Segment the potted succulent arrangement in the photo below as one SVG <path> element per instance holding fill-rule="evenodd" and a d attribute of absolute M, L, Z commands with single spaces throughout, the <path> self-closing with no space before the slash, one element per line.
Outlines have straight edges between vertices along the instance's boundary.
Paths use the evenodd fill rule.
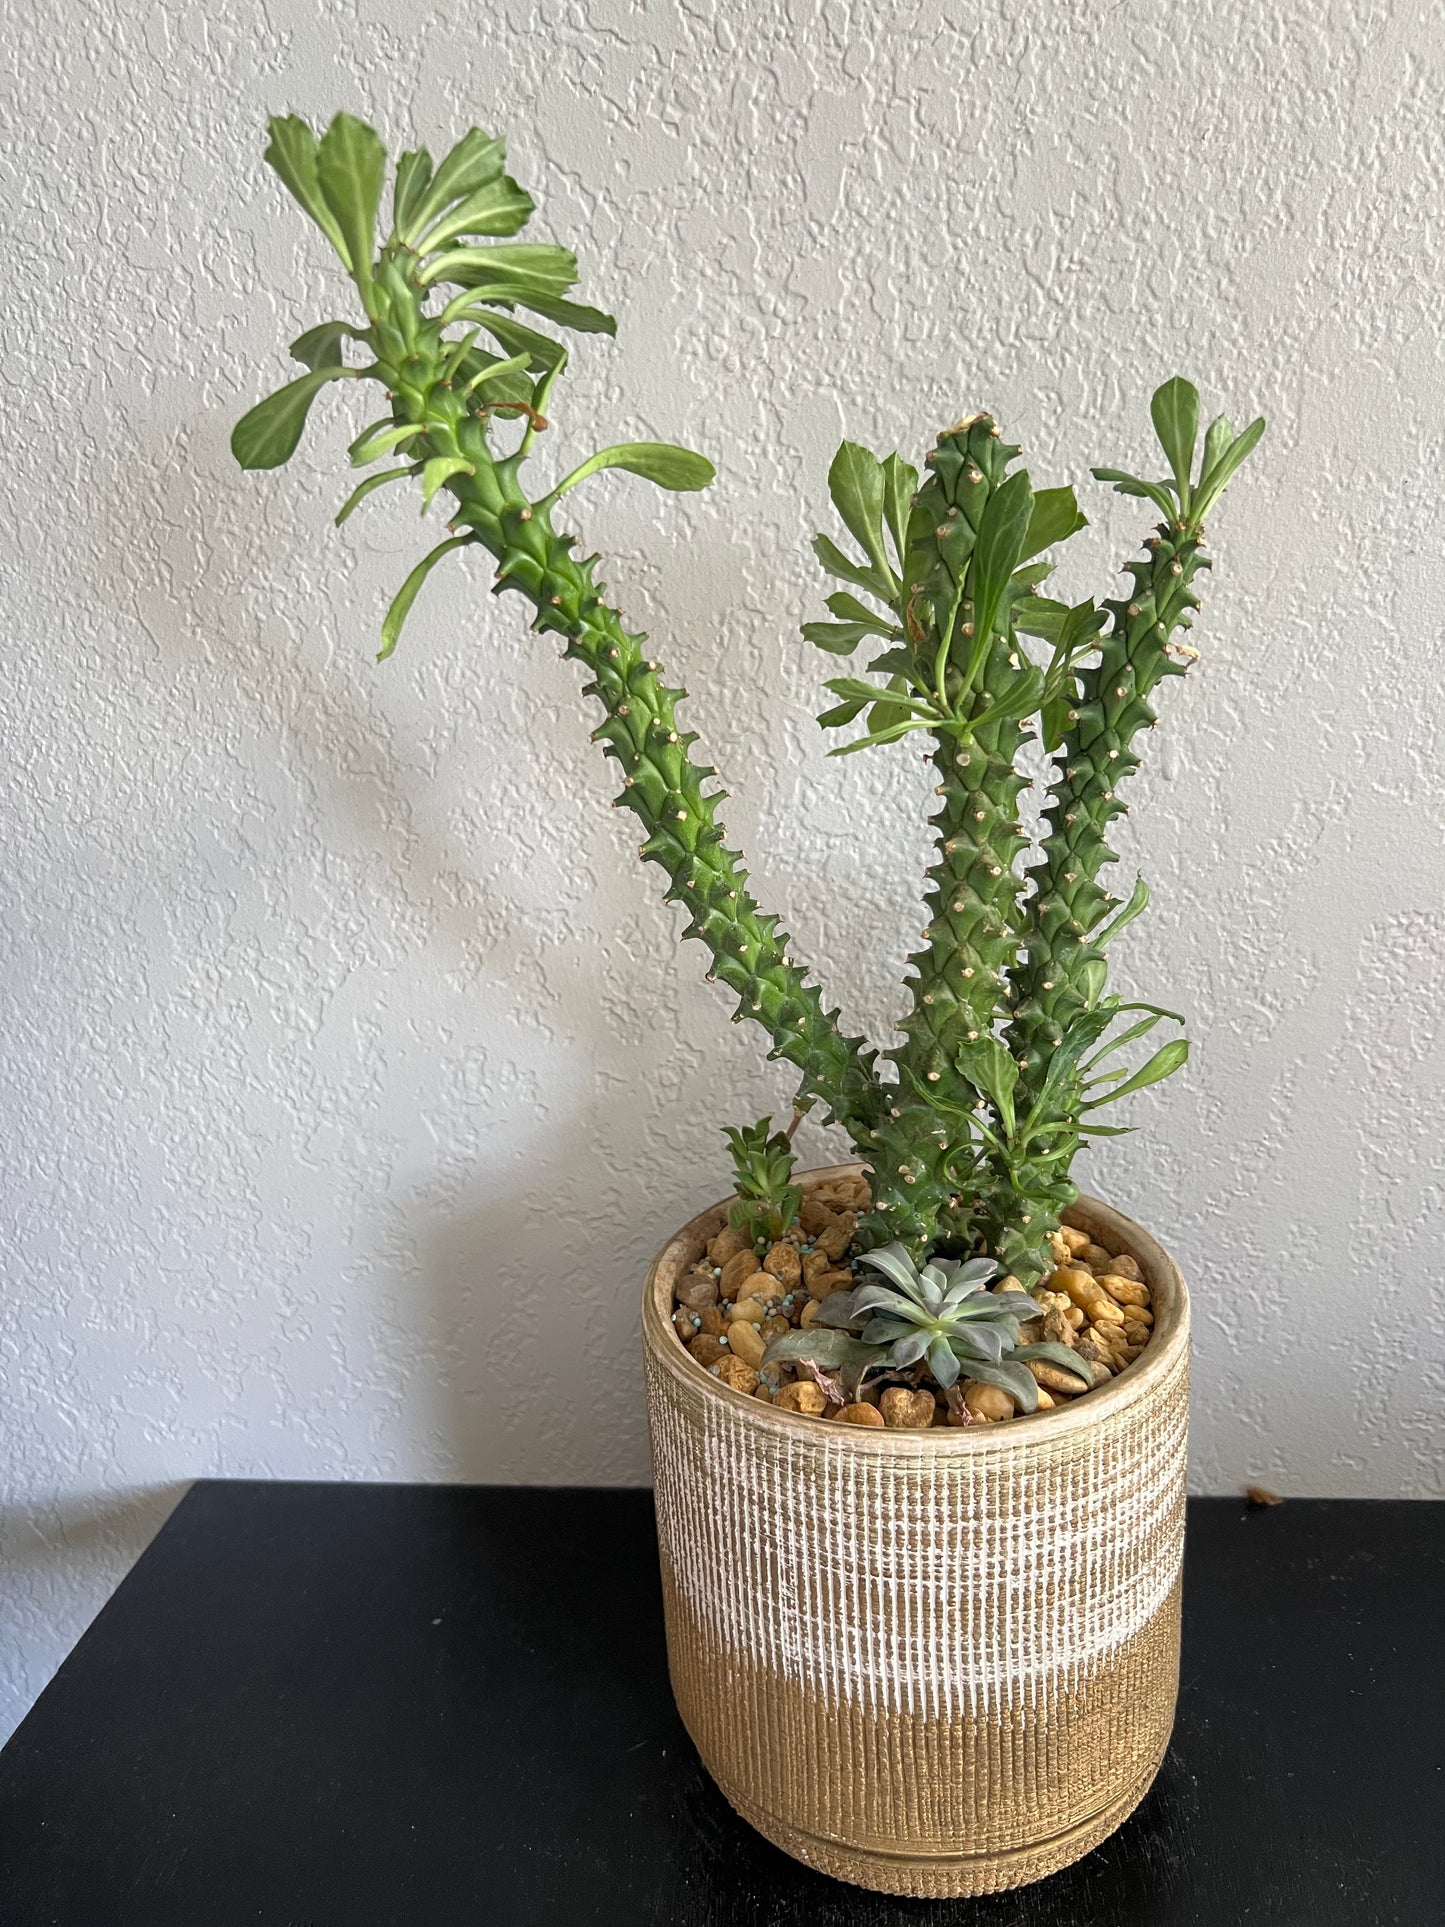
<path fill-rule="evenodd" d="M 990 415 L 971 415 L 942 431 L 920 470 L 845 441 L 827 480 L 849 547 L 820 533 L 814 551 L 837 587 L 803 637 L 837 659 L 868 646 L 867 668 L 831 678 L 822 723 L 840 756 L 922 738 L 932 767 L 935 843 L 898 1041 L 881 1054 L 843 1031 L 724 837 L 710 768 L 644 638 L 629 630 L 559 515 L 563 497 L 602 469 L 623 468 L 674 491 L 704 488 L 714 472 L 703 456 L 656 442 L 609 446 L 535 489 L 527 480 L 569 352 L 554 330 L 612 333 L 611 318 L 570 299 L 577 263 L 564 247 L 515 241 L 534 204 L 504 170 L 504 143 L 472 128 L 437 165 L 423 149 L 400 155 L 383 217 L 386 155 L 372 129 L 341 114 L 320 139 L 297 117 L 273 120 L 267 159 L 333 246 L 354 286 L 360 312 L 311 327 L 290 350 L 306 371 L 247 413 L 232 436 L 242 466 L 271 469 L 290 458 L 315 395 L 334 382 L 376 382 L 384 410 L 350 445 L 361 479 L 336 519 L 390 483 L 445 502 L 447 533 L 407 576 L 380 628 L 387 657 L 429 572 L 450 553 L 480 548 L 494 560 L 494 591 L 521 595 L 537 632 L 557 635 L 602 715 L 592 735 L 621 769 L 621 793 L 711 969 L 798 1077 L 792 1126 L 731 1129 L 733 1193 L 670 1239 L 645 1282 L 643 1333 L 672 1682 L 704 1762 L 738 1811 L 786 1850 L 836 1876 L 891 1892 L 940 1897 L 1014 1886 L 1068 1864 L 1116 1828 L 1149 1787 L 1168 1740 L 1175 1702 L 1187 1404 L 1188 1300 L 1181 1274 L 1150 1234 L 1074 1186 L 1072 1162 L 1089 1140 L 1118 1132 L 1113 1105 L 1180 1068 L 1189 1046 L 1176 1034 L 1130 1068 L 1128 1049 L 1180 1017 L 1108 992 L 1108 946 L 1149 901 L 1142 880 L 1122 902 L 1100 881 L 1158 684 L 1188 667 L 1206 520 L 1264 426 L 1200 425 L 1197 391 L 1177 377 L 1154 393 L 1151 413 L 1170 471 L 1161 481 L 1093 470 L 1155 515 L 1119 598 L 1066 604 L 1041 594 L 1051 552 L 1085 526 L 1072 487 L 1037 488 Z M 791 1128 L 814 1105 L 851 1140 L 854 1162 L 797 1173 Z M 1032 837 L 1021 814 L 1027 744 L 1043 811 Z"/>

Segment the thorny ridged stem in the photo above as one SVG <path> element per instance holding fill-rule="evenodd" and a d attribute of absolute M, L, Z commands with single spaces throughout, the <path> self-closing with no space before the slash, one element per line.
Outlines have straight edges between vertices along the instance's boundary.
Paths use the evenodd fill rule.
<path fill-rule="evenodd" d="M 926 879 L 927 924 L 921 946 L 909 956 L 913 1006 L 900 1025 L 906 1042 L 885 1054 L 898 1065 L 899 1084 L 877 1133 L 874 1221 L 865 1223 L 865 1238 L 895 1237 L 920 1252 L 938 1242 L 941 1219 L 950 1216 L 949 1248 L 966 1251 L 973 1240 L 969 1202 L 959 1188 L 971 1182 L 974 1139 L 968 1116 L 975 1092 L 959 1080 L 959 1048 L 992 1034 L 1007 968 L 1017 952 L 1016 901 L 1022 884 L 1013 866 L 1026 843 L 1016 817 L 1023 780 L 1014 766 L 1022 736 L 1018 715 L 991 716 L 1016 689 L 1022 666 L 1010 625 L 1005 621 L 990 638 L 981 668 L 956 709 L 960 729 L 937 737 L 932 757 L 939 808 L 932 820 L 937 854 Z M 951 685 L 960 685 L 975 641 L 972 606 L 965 600 L 968 572 L 984 510 L 1019 450 L 1003 443 L 991 417 L 981 416 L 943 434 L 928 459 L 909 525 L 908 639 L 924 665 L 931 663 L 944 624 L 953 621 Z"/>

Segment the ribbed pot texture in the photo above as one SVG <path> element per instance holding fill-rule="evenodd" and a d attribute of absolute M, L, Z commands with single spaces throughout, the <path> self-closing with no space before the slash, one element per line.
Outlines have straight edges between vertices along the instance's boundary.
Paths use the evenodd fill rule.
<path fill-rule="evenodd" d="M 738 1813 L 789 1854 L 835 1877 L 884 1892 L 930 1898 L 972 1895 L 1028 1884 L 1076 1860 L 1117 1829 L 1149 1788 L 1168 1746 L 1177 1692 L 1188 1404 L 1189 1297 L 1177 1267 L 1149 1234 L 1103 1204 L 1083 1197 L 1067 1217 L 1110 1249 L 1132 1251 L 1152 1288 L 1156 1335 L 1135 1364 L 1082 1401 L 1005 1424 L 913 1431 L 852 1427 L 787 1413 L 725 1387 L 686 1354 L 669 1323 L 673 1283 L 725 1221 L 725 1203 L 696 1217 L 667 1245 L 649 1272 L 643 1307 L 644 1350 L 671 1680 L 682 1718 L 707 1768 Z M 862 1170 L 850 1164 L 804 1174 L 804 1187 Z"/>

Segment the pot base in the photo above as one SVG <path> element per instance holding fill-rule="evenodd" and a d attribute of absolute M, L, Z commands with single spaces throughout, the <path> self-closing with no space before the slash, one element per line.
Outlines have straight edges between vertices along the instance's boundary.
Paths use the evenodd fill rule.
<path fill-rule="evenodd" d="M 1138 1780 L 1103 1809 L 1057 1835 L 1021 1847 L 968 1854 L 922 1856 L 868 1849 L 807 1834 L 768 1814 L 728 1797 L 738 1815 L 777 1847 L 818 1872 L 863 1888 L 896 1896 L 931 1899 L 975 1897 L 1028 1885 L 1070 1866 L 1098 1846 L 1127 1820 L 1152 1786 L 1165 1756 L 1162 1751 Z"/>

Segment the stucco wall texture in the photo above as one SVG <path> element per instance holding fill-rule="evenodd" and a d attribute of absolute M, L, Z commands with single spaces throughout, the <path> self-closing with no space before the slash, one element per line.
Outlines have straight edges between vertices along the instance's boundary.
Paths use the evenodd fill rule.
<path fill-rule="evenodd" d="M 663 1233 L 725 1187 L 720 1124 L 785 1107 L 790 1082 L 741 1028 L 635 855 L 571 667 L 470 560 L 434 576 L 391 664 L 372 660 L 384 602 L 430 539 L 395 496 L 332 528 L 359 398 L 323 395 L 300 458 L 279 477 L 240 474 L 226 446 L 237 413 L 288 376 L 285 343 L 343 299 L 326 247 L 260 163 L 267 111 L 362 112 L 389 140 L 445 144 L 473 121 L 502 132 L 541 209 L 530 233 L 577 244 L 588 298 L 619 314 L 618 343 L 582 342 L 539 468 L 560 470 L 604 442 L 650 435 L 703 447 L 720 465 L 715 489 L 683 499 L 610 475 L 573 499 L 615 591 L 683 682 L 760 890 L 851 1018 L 885 1039 L 919 905 L 928 773 L 907 749 L 830 762 L 813 719 L 828 664 L 796 636 L 824 592 L 806 540 L 828 521 L 824 472 L 842 433 L 920 459 L 937 427 L 984 404 L 1025 447 L 1037 484 L 1076 479 L 1094 526 L 1072 544 L 1062 588 L 1105 594 L 1148 519 L 1087 479 L 1091 461 L 1153 467 L 1147 396 L 1178 370 L 1239 421 L 1264 412 L 1270 435 L 1216 518 L 1198 669 L 1170 687 L 1119 847 L 1154 885 L 1156 905 L 1119 948 L 1125 984 L 1190 1015 L 1197 1056 L 1080 1175 L 1171 1246 L 1196 1292 L 1195 1485 L 1438 1496 L 1445 1359 L 1439 1252 L 1445 1083 L 1441 477 L 1445 470 L 1445 24 L 1411 0 L 1217 0 L 1199 9 L 1133 0 L 672 4 L 126 4 L 3 4 L 3 121 L 3 829 L 3 1722 L 22 1712 L 192 1476 L 639 1482 L 648 1477 L 636 1323 L 641 1270 Z"/>

